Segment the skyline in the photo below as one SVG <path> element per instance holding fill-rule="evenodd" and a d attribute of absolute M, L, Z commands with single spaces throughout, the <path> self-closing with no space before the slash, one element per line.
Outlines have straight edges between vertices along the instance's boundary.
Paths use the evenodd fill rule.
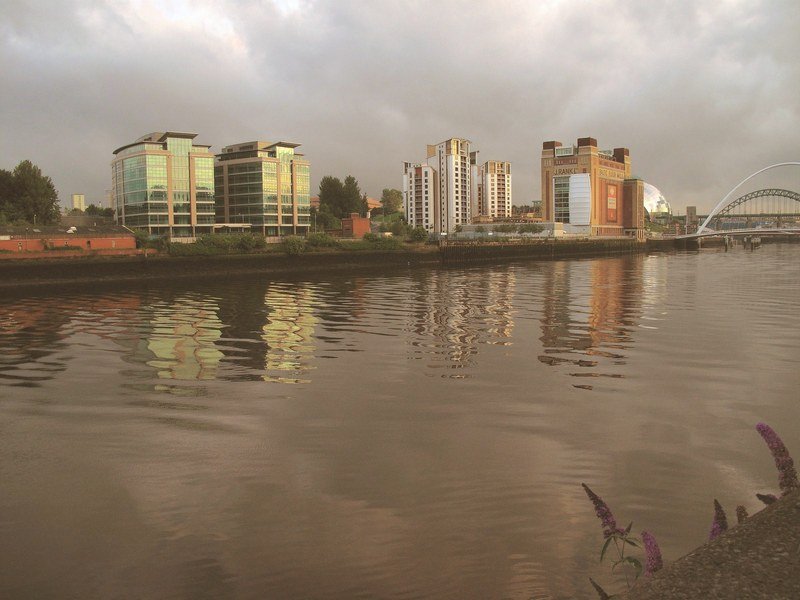
<path fill-rule="evenodd" d="M 602 147 L 629 147 L 633 173 L 659 188 L 678 214 L 690 204 L 707 211 L 743 177 L 769 164 L 799 158 L 794 133 L 800 125 L 800 67 L 797 63 L 799 13 L 791 2 L 681 2 L 668 5 L 560 2 L 505 2 L 467 8 L 456 2 L 398 4 L 277 0 L 273 2 L 172 2 L 165 8 L 152 1 L 28 3 L 13 0 L 6 4 L 0 30 L 0 59 L 7 84 L 0 105 L 3 127 L 0 168 L 9 169 L 28 158 L 53 179 L 63 207 L 74 193 L 85 194 L 87 204 L 100 202 L 111 185 L 112 151 L 129 140 L 157 130 L 192 131 L 217 154 L 226 145 L 249 139 L 296 140 L 311 164 L 312 196 L 324 175 L 354 175 L 367 195 L 378 198 L 383 187 L 402 189 L 402 161 L 416 159 L 419 147 L 457 136 L 472 140 L 481 160 L 510 161 L 514 169 L 514 204 L 539 200 L 539 160 L 543 141 L 557 140 L 569 145 L 582 136 L 596 137 Z"/>

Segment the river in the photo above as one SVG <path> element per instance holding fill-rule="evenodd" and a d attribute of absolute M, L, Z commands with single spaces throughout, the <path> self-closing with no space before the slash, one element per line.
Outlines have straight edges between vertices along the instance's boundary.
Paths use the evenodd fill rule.
<path fill-rule="evenodd" d="M 751 251 L 705 251 L 396 271 L 386 275 L 346 273 L 271 279 L 254 276 L 205 281 L 158 283 L 8 294 L 0 306 L 0 598 L 592 598 L 587 575 L 620 589 L 598 560 L 603 532 L 580 485 L 584 481 L 608 502 L 620 521 L 654 533 L 668 562 L 707 540 L 716 497 L 733 520 L 737 503 L 758 511 L 755 492 L 778 492 L 772 459 L 753 427 L 759 420 L 771 423 L 798 457 L 800 449 L 800 245 L 774 244 Z"/>

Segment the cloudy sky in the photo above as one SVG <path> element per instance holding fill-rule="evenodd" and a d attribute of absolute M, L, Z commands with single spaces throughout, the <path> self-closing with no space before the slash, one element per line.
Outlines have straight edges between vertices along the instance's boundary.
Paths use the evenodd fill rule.
<path fill-rule="evenodd" d="M 10 169 L 22 159 L 30 159 L 52 177 L 64 204 L 72 193 L 86 193 L 87 202 L 98 202 L 109 187 L 112 150 L 154 130 L 192 131 L 216 152 L 224 145 L 256 139 L 298 141 L 312 164 L 312 190 L 323 175 L 355 175 L 368 195 L 379 196 L 383 187 L 402 187 L 402 161 L 424 159 L 425 145 L 456 136 L 472 139 L 482 158 L 512 161 L 515 205 L 540 199 L 539 160 L 542 141 L 554 139 L 569 143 L 582 136 L 596 137 L 601 147 L 630 147 L 634 173 L 660 188 L 679 214 L 687 204 L 708 209 L 744 176 L 771 163 L 800 159 L 800 7 L 796 1 L 713 0 L 663 1 L 394 0 L 193 0 L 3 1 L 0 10 L 0 168 Z"/>

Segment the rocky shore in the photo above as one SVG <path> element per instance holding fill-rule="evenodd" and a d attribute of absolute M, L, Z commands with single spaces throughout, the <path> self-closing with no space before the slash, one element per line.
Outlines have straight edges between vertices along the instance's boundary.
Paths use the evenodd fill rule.
<path fill-rule="evenodd" d="M 650 578 L 640 581 L 625 597 L 629 600 L 739 600 L 795 600 L 800 598 L 800 489 L 795 491 L 752 516 L 743 523 L 730 529 L 719 537 L 670 564 Z"/>

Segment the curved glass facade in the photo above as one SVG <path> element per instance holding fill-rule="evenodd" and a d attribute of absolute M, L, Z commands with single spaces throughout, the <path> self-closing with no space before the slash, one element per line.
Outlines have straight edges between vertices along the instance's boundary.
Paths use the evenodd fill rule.
<path fill-rule="evenodd" d="M 646 182 L 644 184 L 644 207 L 648 214 L 651 218 L 659 216 L 667 216 L 672 214 L 671 206 L 666 200 L 664 196 L 658 188 Z"/>

